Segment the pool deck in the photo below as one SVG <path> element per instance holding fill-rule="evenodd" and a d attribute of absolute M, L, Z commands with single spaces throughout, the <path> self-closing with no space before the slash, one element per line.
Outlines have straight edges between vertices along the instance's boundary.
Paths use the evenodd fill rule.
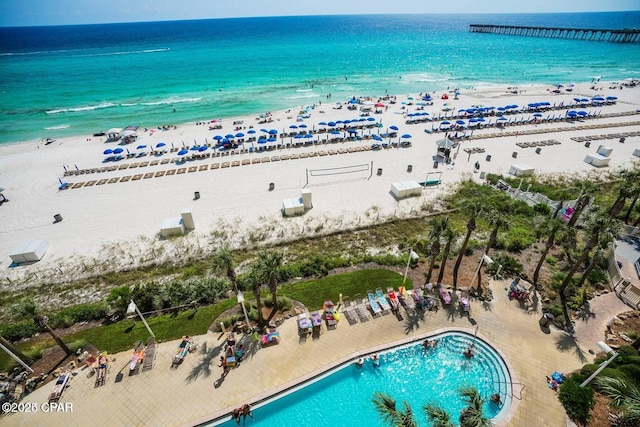
<path fill-rule="evenodd" d="M 128 366 L 132 351 L 113 355 L 117 360 L 111 364 L 104 387 L 94 388 L 95 377 L 87 378 L 87 370 L 80 370 L 62 396 L 61 403 L 72 403 L 72 412 L 45 413 L 40 405 L 46 401 L 52 385 L 47 384 L 22 400 L 37 403 L 37 412 L 28 414 L 13 414 L 2 418 L 2 424 L 9 426 L 83 426 L 96 424 L 110 426 L 166 426 L 195 425 L 228 413 L 232 408 L 266 398 L 276 389 L 285 389 L 330 367 L 397 342 L 413 341 L 445 329 L 458 328 L 473 334 L 476 323 L 479 327 L 479 335 L 499 350 L 506 359 L 514 380 L 514 402 L 509 415 L 499 424 L 520 427 L 536 425 L 566 427 L 567 420 L 556 394 L 548 388 L 545 377 L 555 371 L 570 372 L 593 360 L 587 349 L 596 349 L 594 339 L 602 340 L 604 331 L 598 332 L 599 322 L 584 322 L 575 338 L 554 328 L 544 331 L 539 325 L 540 313 L 533 307 L 521 307 L 518 301 L 508 301 L 505 289 L 509 284 L 503 282 L 491 282 L 494 299 L 488 306 L 472 300 L 471 318 L 462 317 L 458 310 L 441 309 L 437 312 L 427 312 L 422 316 L 410 316 L 401 309 L 401 320 L 390 314 L 350 326 L 343 317 L 335 330 L 325 331 L 318 340 L 299 340 L 295 319 L 289 319 L 280 326 L 281 343 L 264 349 L 254 345 L 250 336 L 242 337 L 247 353 L 241 365 L 222 378 L 222 368 L 216 366 L 224 346 L 224 336 L 212 333 L 195 338 L 199 345 L 198 351 L 188 355 L 179 369 L 170 370 L 171 360 L 178 347 L 177 341 L 158 344 L 154 369 L 129 377 Z M 609 318 L 617 312 L 597 313 L 598 318 Z M 622 306 L 611 304 L 604 307 L 610 311 L 618 311 Z M 424 421 L 424 413 L 418 408 L 413 408 L 419 418 Z M 125 374 L 122 380 L 115 382 L 118 372 Z"/>

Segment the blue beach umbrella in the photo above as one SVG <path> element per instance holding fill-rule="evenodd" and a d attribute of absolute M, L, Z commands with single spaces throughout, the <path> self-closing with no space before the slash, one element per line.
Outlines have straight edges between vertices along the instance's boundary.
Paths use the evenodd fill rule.
<path fill-rule="evenodd" d="M 579 111 L 578 110 L 577 115 L 581 116 L 585 116 L 589 114 L 585 111 Z"/>
<path fill-rule="evenodd" d="M 275 129 L 272 129 L 268 131 L 268 134 L 271 135 L 277 135 L 278 133 L 279 132 Z"/>
<path fill-rule="evenodd" d="M 103 154 L 105 155 L 109 155 L 113 154 L 113 150 L 111 149 L 108 149 L 104 150 Z"/>
<path fill-rule="evenodd" d="M 250 134 L 254 134 L 257 132 L 253 129 L 251 129 L 246 133 Z"/>
<path fill-rule="evenodd" d="M 617 100 L 617 97 L 613 96 L 608 96 L 607 95 L 606 100 L 610 101 Z"/>
<path fill-rule="evenodd" d="M 313 138 L 313 135 L 309 133 L 305 135 L 304 134 L 304 138 L 309 139 L 309 138 Z"/>
<path fill-rule="evenodd" d="M 405 134 L 403 135 L 402 136 L 403 139 L 408 139 L 412 138 L 412 135 L 408 134 Z"/>
<path fill-rule="evenodd" d="M 398 131 L 398 127 L 394 125 L 390 126 L 389 125 L 389 129 L 396 131 Z"/>
<path fill-rule="evenodd" d="M 119 147 L 117 149 L 116 147 L 113 151 L 114 154 L 120 154 L 124 151 L 123 148 Z"/>
<path fill-rule="evenodd" d="M 267 142 L 276 142 L 277 140 L 277 138 L 275 137 L 269 137 L 267 140 Z"/>
<path fill-rule="evenodd" d="M 320 126 L 327 126 L 327 123 L 323 121 L 322 121 L 317 124 Z"/>
<path fill-rule="evenodd" d="M 263 144 L 267 142 L 267 138 L 265 137 L 260 137 L 257 142 L 260 144 Z"/>
<path fill-rule="evenodd" d="M 334 127 L 336 126 L 336 122 L 329 122 L 327 125 L 330 127 Z"/>
<path fill-rule="evenodd" d="M 198 151 L 200 147 L 196 145 L 196 146 L 191 147 L 190 150 L 193 151 Z"/>
<path fill-rule="evenodd" d="M 138 151 L 139 150 L 144 149 L 148 146 L 144 145 L 141 145 L 137 146 Z"/>
<path fill-rule="evenodd" d="M 377 120 L 373 117 L 368 117 L 366 120 L 370 122 L 373 122 Z"/>
<path fill-rule="evenodd" d="M 374 140 L 381 141 L 383 140 L 382 137 L 381 137 L 377 134 L 373 134 L 373 136 L 372 136 Z"/>
<path fill-rule="evenodd" d="M 339 135 L 342 133 L 339 131 L 335 130 L 329 133 L 333 134 L 331 135 Z"/>
<path fill-rule="evenodd" d="M 297 125 L 293 124 L 288 127 L 291 129 L 297 129 L 298 127 Z"/>
<path fill-rule="evenodd" d="M 352 133 L 356 133 L 359 131 L 355 129 L 349 129 L 348 132 L 354 134 Z"/>
<path fill-rule="evenodd" d="M 304 137 L 304 135 L 300 134 L 296 134 L 294 138 L 296 139 L 300 139 Z"/>
<path fill-rule="evenodd" d="M 226 137 L 224 138 L 231 139 L 235 138 L 235 135 L 232 134 L 228 134 L 224 136 Z"/>
<path fill-rule="evenodd" d="M 177 153 L 177 154 L 181 156 L 182 156 L 186 155 L 189 151 L 190 150 L 183 149 L 181 150 Z"/>
<path fill-rule="evenodd" d="M 201 152 L 206 151 L 208 148 L 209 147 L 205 145 L 200 147 L 199 147 L 198 151 Z"/>
<path fill-rule="evenodd" d="M 540 113 L 534 113 L 533 116 L 536 117 L 542 117 L 542 114 Z"/>
<path fill-rule="evenodd" d="M 160 143 L 156 144 L 156 148 L 158 148 L 166 146 L 167 145 L 163 142 L 158 142 Z"/>
<path fill-rule="evenodd" d="M 302 128 L 307 128 L 307 125 L 303 123 L 304 124 L 301 124 L 297 127 Z"/>
<path fill-rule="evenodd" d="M 464 125 L 467 123 L 463 120 L 456 120 L 456 124 L 459 125 Z"/>
<path fill-rule="evenodd" d="M 215 135 L 213 138 L 214 140 L 219 141 L 223 139 L 223 136 L 219 135 Z"/>
<path fill-rule="evenodd" d="M 239 132 L 235 134 L 235 137 L 240 138 L 242 138 L 246 135 L 244 134 L 245 133 Z"/>

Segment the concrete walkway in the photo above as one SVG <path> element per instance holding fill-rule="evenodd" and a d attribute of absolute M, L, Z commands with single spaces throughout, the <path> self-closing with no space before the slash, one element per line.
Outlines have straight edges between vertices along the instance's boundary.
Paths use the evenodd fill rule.
<path fill-rule="evenodd" d="M 87 379 L 87 371 L 80 370 L 64 393 L 61 402 L 72 403 L 73 413 L 44 413 L 39 406 L 48 399 L 51 383 L 24 398 L 23 402 L 34 402 L 39 409 L 34 413 L 10 415 L 2 418 L 2 424 L 10 426 L 81 426 L 94 425 L 119 426 L 168 426 L 193 425 L 228 413 L 234 407 L 266 397 L 274 390 L 286 387 L 340 362 L 400 340 L 417 339 L 439 329 L 455 327 L 473 332 L 475 324 L 479 325 L 479 334 L 501 351 L 509 364 L 514 382 L 514 412 L 506 419 L 510 426 L 567 426 L 567 420 L 556 394 L 548 388 L 545 376 L 557 370 L 567 372 L 574 370 L 591 360 L 588 351 L 593 340 L 603 338 L 601 325 L 592 321 L 582 322 L 578 341 L 559 330 L 543 330 L 539 325 L 540 313 L 532 306 L 522 306 L 516 301 L 508 301 L 505 289 L 509 284 L 502 282 L 492 282 L 495 300 L 485 305 L 473 300 L 470 319 L 450 310 L 425 313 L 423 317 L 410 316 L 402 310 L 403 320 L 387 315 L 351 326 L 343 318 L 335 331 L 325 331 L 318 340 L 299 341 L 295 319 L 288 319 L 280 328 L 281 344 L 267 348 L 257 348 L 247 336 L 242 341 L 249 351 L 243 363 L 223 378 L 217 365 L 224 343 L 224 338 L 215 333 L 197 337 L 199 351 L 188 355 L 178 370 L 170 370 L 172 357 L 177 350 L 178 342 L 160 343 L 157 349 L 157 358 L 153 370 L 128 377 L 128 365 L 132 352 L 116 354 L 103 387 L 94 388 L 94 377 Z M 596 313 L 596 319 L 608 319 L 616 307 L 606 303 L 607 314 Z M 124 376 L 118 383 L 115 378 L 120 371 Z M 591 309 L 600 310 L 595 300 Z"/>
<path fill-rule="evenodd" d="M 581 346 L 587 350 L 591 350 L 596 353 L 601 351 L 597 346 L 597 342 L 601 341 L 605 341 L 605 333 L 607 325 L 611 318 L 623 312 L 633 310 L 618 298 L 614 292 L 610 292 L 599 296 L 593 299 L 589 303 L 589 309 L 578 313 L 575 324 L 574 336 Z"/>

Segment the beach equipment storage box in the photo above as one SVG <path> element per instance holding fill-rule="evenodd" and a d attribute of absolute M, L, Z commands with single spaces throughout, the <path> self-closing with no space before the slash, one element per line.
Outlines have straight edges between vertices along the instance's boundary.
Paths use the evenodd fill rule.
<path fill-rule="evenodd" d="M 195 229 L 195 226 L 193 218 L 192 209 L 190 208 L 184 208 L 181 213 L 182 222 L 184 226 L 185 229 Z"/>
<path fill-rule="evenodd" d="M 168 218 L 164 220 L 162 226 L 161 231 L 162 237 L 168 237 L 174 235 L 181 235 L 185 233 L 185 228 L 182 217 L 178 217 L 176 218 Z"/>
<path fill-rule="evenodd" d="M 530 176 L 534 174 L 534 168 L 530 166 L 523 164 L 513 164 L 508 172 L 512 175 L 517 176 Z"/>
<path fill-rule="evenodd" d="M 20 243 L 10 254 L 10 258 L 17 264 L 29 262 L 33 262 L 41 260 L 48 248 L 48 242 L 44 240 L 33 240 Z"/>
<path fill-rule="evenodd" d="M 610 157 L 603 156 L 599 154 L 589 154 L 585 157 L 584 161 L 589 164 L 596 167 L 604 167 L 608 166 L 610 161 Z"/>
<path fill-rule="evenodd" d="M 305 210 L 310 209 L 313 207 L 312 202 L 312 194 L 310 189 L 304 189 L 301 191 L 301 195 L 303 202 L 304 208 Z"/>

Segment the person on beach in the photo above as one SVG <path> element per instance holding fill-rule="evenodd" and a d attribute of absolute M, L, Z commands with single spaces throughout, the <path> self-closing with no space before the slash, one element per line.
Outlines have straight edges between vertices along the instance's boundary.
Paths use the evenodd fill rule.
<path fill-rule="evenodd" d="M 476 161 L 474 168 L 474 172 L 478 172 L 480 168 L 480 165 L 479 161 Z"/>

